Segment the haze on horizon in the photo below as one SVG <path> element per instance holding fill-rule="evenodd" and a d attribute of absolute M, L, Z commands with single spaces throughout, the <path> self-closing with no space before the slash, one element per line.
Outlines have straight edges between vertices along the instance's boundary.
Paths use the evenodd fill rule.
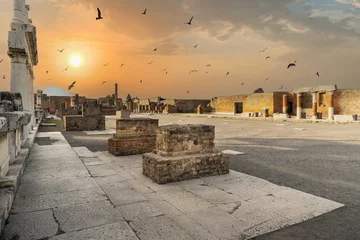
<path fill-rule="evenodd" d="M 261 0 L 113 0 L 25 0 L 31 6 L 29 14 L 37 28 L 39 63 L 35 68 L 34 90 L 55 86 L 65 89 L 75 80 L 76 84 L 71 92 L 90 97 L 98 97 L 110 95 L 114 92 L 114 83 L 118 83 L 120 96 L 125 97 L 129 92 L 132 96 L 143 97 L 163 96 L 169 98 L 210 98 L 215 96 L 232 95 L 252 92 L 261 86 L 266 92 L 277 91 L 283 84 L 286 91 L 296 87 L 337 84 L 339 88 L 360 88 L 360 4 L 360 0 L 279 0 L 275 1 Z M 13 11 L 13 0 L 0 0 L 0 59 L 5 59 L 0 65 L 0 76 L 6 75 L 6 80 L 0 79 L 0 90 L 8 90 L 10 85 L 10 60 L 7 54 L 7 38 Z M 97 6 L 101 9 L 104 19 L 96 22 Z M 287 65 L 297 60 L 296 67 L 287 70 Z M 194 15 L 193 25 L 183 24 Z M 194 68 L 199 72 L 189 74 Z M 141 14 L 147 7 L 147 15 Z M 320 72 L 320 77 L 315 76 L 316 72 Z M 258 52 L 268 47 L 265 52 Z M 68 66 L 68 71 L 62 71 Z M 166 67 L 168 74 L 163 71 Z M 267 55 L 272 57 L 266 60 Z"/>

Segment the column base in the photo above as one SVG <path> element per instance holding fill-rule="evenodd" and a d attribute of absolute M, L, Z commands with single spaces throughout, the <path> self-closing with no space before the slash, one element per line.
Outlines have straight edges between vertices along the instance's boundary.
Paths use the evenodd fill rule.
<path fill-rule="evenodd" d="M 297 110 L 297 114 L 296 118 L 299 119 L 301 119 L 301 108 L 298 107 Z"/>
<path fill-rule="evenodd" d="M 329 107 L 328 112 L 328 120 L 334 120 L 334 107 Z"/>
<path fill-rule="evenodd" d="M 312 119 L 313 120 L 317 120 L 318 119 L 317 116 L 312 116 L 311 120 Z"/>

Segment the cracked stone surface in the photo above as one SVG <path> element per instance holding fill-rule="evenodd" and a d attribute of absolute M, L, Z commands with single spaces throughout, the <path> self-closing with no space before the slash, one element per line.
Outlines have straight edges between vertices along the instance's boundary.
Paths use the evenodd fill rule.
<path fill-rule="evenodd" d="M 121 157 L 114 157 L 105 152 L 93 153 L 85 147 L 72 149 L 60 133 L 50 133 L 42 132 L 37 136 L 48 140 L 50 144 L 34 144 L 8 223 L 5 229 L 5 236 L 17 236 L 21 239 L 99 239 L 203 239 L 248 239 L 295 224 L 334 210 L 343 206 L 342 204 L 289 188 L 280 186 L 256 177 L 234 171 L 229 174 L 163 185 L 159 185 L 142 175 L 141 156 Z"/>

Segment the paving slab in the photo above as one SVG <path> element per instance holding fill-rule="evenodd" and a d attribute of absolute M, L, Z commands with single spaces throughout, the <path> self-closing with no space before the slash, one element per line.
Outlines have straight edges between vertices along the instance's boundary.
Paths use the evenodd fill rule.
<path fill-rule="evenodd" d="M 54 193 L 59 193 L 64 192 L 84 189 L 95 188 L 98 186 L 95 180 L 89 176 L 85 178 L 76 178 L 56 180 L 51 180 L 37 181 L 26 183 L 22 183 L 20 186 L 17 194 L 21 197 L 26 196 L 31 196 L 47 194 Z"/>
<path fill-rule="evenodd" d="M 218 208 L 214 207 L 214 208 L 205 209 L 190 213 L 187 215 L 189 216 L 214 235 L 220 239 L 232 239 L 237 240 L 246 239 L 248 236 L 243 232 L 246 228 L 243 222 L 232 216 L 228 213 Z"/>
<path fill-rule="evenodd" d="M 124 219 L 129 221 L 133 221 L 137 219 L 145 219 L 162 215 L 164 215 L 165 214 L 151 203 L 146 201 L 144 202 L 138 202 L 136 203 L 119 206 L 116 207 L 117 209 L 121 214 L 124 218 Z"/>
<path fill-rule="evenodd" d="M 155 200 L 149 200 L 149 202 L 157 208 L 161 210 L 166 216 L 170 217 L 177 216 L 183 214 L 183 212 L 182 212 L 174 206 L 168 202 L 162 199 L 163 200 L 159 200 L 153 199 Z M 147 197 L 146 194 L 145 197 Z"/>
<path fill-rule="evenodd" d="M 9 216 L 8 223 L 2 236 L 4 240 L 5 239 L 16 239 L 21 240 L 40 239 L 53 236 L 58 232 L 58 225 L 55 220 L 53 216 L 53 211 L 50 209 L 46 210 L 27 213 L 16 214 L 12 214 Z"/>
<path fill-rule="evenodd" d="M 89 166 L 102 165 L 112 163 L 112 161 L 110 160 L 106 160 L 102 159 L 99 157 L 95 157 L 90 158 L 81 158 L 81 159 L 85 166 Z"/>
<path fill-rule="evenodd" d="M 22 177 L 22 182 L 36 182 L 41 181 L 56 180 L 58 181 L 63 179 L 76 178 L 83 178 L 90 177 L 90 176 L 88 172 L 85 168 L 80 170 L 64 171 L 57 172 L 57 171 L 50 170 L 35 172 L 29 172 L 25 171 L 25 173 Z"/>
<path fill-rule="evenodd" d="M 50 240 L 139 240 L 135 234 L 130 227 L 124 220 L 120 222 L 114 223 L 104 225 L 97 227 L 90 228 L 79 231 L 63 234 L 50 238 Z"/>
<path fill-rule="evenodd" d="M 125 188 L 125 186 L 129 188 L 131 188 L 130 187 L 126 181 L 126 179 L 121 176 L 117 174 L 117 175 L 106 176 L 102 177 L 98 177 L 94 178 L 97 183 L 98 183 L 100 187 L 105 188 L 107 188 L 115 185 L 115 183 L 117 183 L 121 182 L 121 185 L 122 183 Z"/>
<path fill-rule="evenodd" d="M 122 186 L 119 186 L 121 187 L 114 185 L 116 186 L 111 186 L 107 188 L 103 188 L 104 191 L 113 204 L 116 206 L 134 203 L 138 202 L 147 201 L 147 200 L 144 196 L 132 189 L 126 188 Z"/>
<path fill-rule="evenodd" d="M 180 189 L 176 189 L 176 190 L 158 193 L 161 197 L 170 203 L 178 209 L 184 213 L 197 211 L 200 210 L 209 208 L 213 206 L 212 204 L 205 200 L 197 196 L 192 193 Z"/>
<path fill-rule="evenodd" d="M 138 192 L 142 194 L 147 193 L 153 193 L 154 191 L 147 186 L 142 183 L 138 180 L 134 179 L 129 179 L 131 180 L 126 180 L 126 181 L 132 189 L 133 189 Z"/>
<path fill-rule="evenodd" d="M 105 165 L 87 166 L 87 168 L 92 176 L 95 177 L 100 177 L 116 175 L 117 173 L 111 165 L 107 164 Z"/>
<path fill-rule="evenodd" d="M 185 187 L 185 189 L 194 194 L 209 202 L 214 204 L 227 203 L 233 203 L 240 202 L 241 199 L 242 198 L 234 194 L 230 194 L 225 191 L 219 189 L 208 185 L 206 184 L 202 184 L 200 185 L 193 186 L 187 187 Z"/>
<path fill-rule="evenodd" d="M 154 218 L 136 220 L 130 223 L 132 228 L 140 239 L 147 240 L 188 240 L 193 239 L 189 235 L 174 223 L 172 220 L 165 216 L 161 216 L 157 217 L 152 217 Z"/>
<path fill-rule="evenodd" d="M 192 219 L 186 215 L 185 214 L 181 214 L 181 215 L 173 217 L 170 218 L 192 238 L 192 239 L 201 240 L 220 240 L 216 236 L 211 233 L 206 229 Z"/>
<path fill-rule="evenodd" d="M 69 232 L 73 231 L 106 224 L 117 222 L 124 220 L 122 216 L 114 207 L 109 201 L 97 201 L 83 204 L 58 207 L 54 209 L 54 214 L 59 224 L 60 229 L 65 232 Z"/>
<path fill-rule="evenodd" d="M 46 194 L 34 196 L 29 196 L 17 198 L 13 206 L 13 213 L 28 212 L 41 210 L 68 205 L 72 205 L 85 203 L 104 200 L 108 200 L 107 199 L 104 193 L 99 186 L 95 188 L 88 189 L 71 191 L 67 192 Z"/>
<path fill-rule="evenodd" d="M 87 148 L 85 147 L 74 147 L 72 148 L 80 158 L 86 158 L 97 157 L 96 155 Z"/>

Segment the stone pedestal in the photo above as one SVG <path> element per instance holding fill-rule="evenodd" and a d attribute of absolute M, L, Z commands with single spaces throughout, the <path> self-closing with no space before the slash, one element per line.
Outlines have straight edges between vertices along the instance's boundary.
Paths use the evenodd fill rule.
<path fill-rule="evenodd" d="M 206 125 L 168 125 L 159 127 L 157 131 L 156 144 L 156 150 L 151 153 L 147 153 L 143 155 L 143 174 L 159 184 L 163 184 L 167 183 L 192 179 L 208 176 L 220 175 L 229 173 L 229 160 L 228 156 L 214 149 L 215 127 Z"/>
<path fill-rule="evenodd" d="M 301 113 L 302 115 L 301 102 L 301 95 L 299 92 L 297 95 L 297 102 L 296 117 L 297 119 L 301 119 L 302 118 Z"/>
<path fill-rule="evenodd" d="M 136 155 L 151 152 L 155 149 L 156 137 L 156 131 L 158 127 L 158 119 L 137 118 L 130 119 L 116 119 L 116 134 L 112 135 L 114 136 L 108 140 L 108 152 L 116 156 Z"/>

